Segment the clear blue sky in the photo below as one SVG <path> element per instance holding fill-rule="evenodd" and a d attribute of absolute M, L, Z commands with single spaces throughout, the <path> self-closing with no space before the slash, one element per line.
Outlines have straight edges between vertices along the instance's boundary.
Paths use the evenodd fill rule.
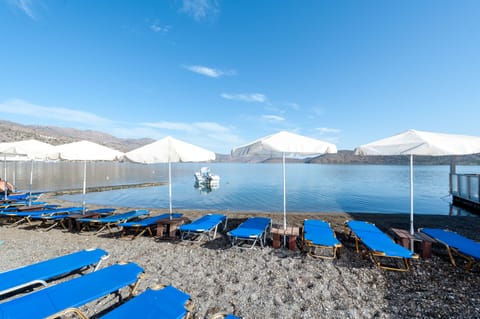
<path fill-rule="evenodd" d="M 0 0 L 0 118 L 24 124 L 51 125 L 103 131 L 122 138 L 148 137 L 158 139 L 168 135 L 222 153 L 229 153 L 232 148 L 281 130 L 286 130 L 335 143 L 339 149 L 348 149 L 410 129 L 480 136 L 480 1 L 408 0 L 397 1 L 287 0 L 230 0 L 94 1 Z"/>

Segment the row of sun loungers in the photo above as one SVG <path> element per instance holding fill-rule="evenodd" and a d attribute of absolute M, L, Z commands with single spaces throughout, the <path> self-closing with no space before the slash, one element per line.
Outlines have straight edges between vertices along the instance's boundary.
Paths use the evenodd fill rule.
<path fill-rule="evenodd" d="M 79 226 L 80 231 L 87 230 L 92 228 L 96 229 L 96 233 L 106 230 L 112 232 L 114 227 L 121 229 L 121 235 L 133 234 L 133 239 L 146 233 L 151 236 L 155 235 L 154 230 L 160 220 L 172 218 L 177 219 L 181 218 L 183 214 L 163 214 L 149 217 L 149 210 L 139 209 L 120 214 L 113 214 L 114 209 L 105 209 L 81 211 L 82 207 L 52 208 L 46 205 L 41 209 L 34 211 L 18 211 L 6 210 L 0 211 L 0 217 L 16 218 L 11 225 L 16 225 L 25 220 L 30 224 L 36 220 L 41 220 L 41 225 L 51 222 L 46 231 L 58 225 L 67 228 L 64 221 L 75 216 L 75 221 Z M 360 253 L 360 244 L 364 248 L 363 253 L 371 257 L 376 266 L 383 269 L 405 271 L 409 270 L 409 260 L 418 259 L 418 255 L 396 243 L 373 224 L 362 221 L 346 221 L 346 228 L 354 238 L 356 251 Z M 304 220 L 301 244 L 302 250 L 316 258 L 322 258 L 333 259 L 337 258 L 342 246 L 341 242 L 336 238 L 335 233 L 327 222 L 320 220 Z M 466 259 L 468 263 L 466 268 L 470 269 L 475 261 L 480 259 L 480 252 L 479 243 L 452 232 L 438 229 L 426 228 L 419 230 L 436 241 L 446 246 L 451 261 L 455 266 L 454 253 Z M 252 248 L 258 244 L 263 248 L 266 244 L 267 236 L 271 227 L 271 219 L 263 217 L 251 217 L 235 228 L 226 233 L 232 246 L 243 248 Z M 218 231 L 225 231 L 227 227 L 227 217 L 222 214 L 208 214 L 188 224 L 181 225 L 178 229 L 181 240 L 211 240 L 216 238 Z M 401 261 L 401 266 L 387 261 Z"/>
<path fill-rule="evenodd" d="M 119 290 L 128 289 L 127 301 L 105 314 L 97 318 L 109 319 L 120 318 L 135 318 L 140 316 L 145 319 L 154 318 L 188 318 L 193 306 L 193 302 L 188 294 L 172 286 L 148 288 L 142 293 L 134 297 L 135 293 L 144 270 L 135 263 L 116 264 L 97 270 L 100 263 L 108 253 L 100 249 L 93 249 L 73 253 L 8 271 L 0 274 L 0 280 L 4 292 L 12 293 L 39 283 L 50 281 L 88 266 L 95 265 L 93 271 L 81 276 L 18 296 L 0 303 L 0 319 L 27 319 L 55 318 L 69 314 L 74 314 L 81 318 L 87 319 L 86 315 L 79 309 L 85 305 L 113 293 L 123 297 Z M 240 319 L 234 315 L 222 313 L 212 318 L 221 318 Z M 21 278 L 12 281 L 17 275 Z M 20 275 L 29 273 L 26 277 Z"/>

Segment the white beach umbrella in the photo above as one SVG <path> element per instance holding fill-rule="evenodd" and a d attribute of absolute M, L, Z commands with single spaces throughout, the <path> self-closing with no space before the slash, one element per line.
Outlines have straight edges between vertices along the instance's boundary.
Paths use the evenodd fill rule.
<path fill-rule="evenodd" d="M 60 160 L 73 161 L 83 161 L 84 163 L 83 195 L 83 199 L 82 203 L 83 211 L 85 210 L 86 184 L 86 169 L 87 161 L 115 161 L 119 160 L 123 157 L 124 153 L 90 141 L 83 140 L 83 141 L 74 142 L 56 146 L 52 153 L 57 154 Z"/>
<path fill-rule="evenodd" d="M 356 155 L 409 155 L 410 159 L 410 231 L 413 236 L 414 233 L 413 180 L 413 155 L 441 156 L 448 155 L 462 155 L 480 153 L 480 137 L 419 131 L 411 129 L 396 135 L 376 141 L 358 147 L 354 150 Z"/>
<path fill-rule="evenodd" d="M 169 136 L 162 139 L 131 151 L 125 154 L 125 158 L 131 162 L 147 164 L 162 163 L 168 163 L 169 175 L 169 207 L 170 217 L 172 214 L 171 163 L 174 162 L 201 162 L 215 160 L 216 156 L 214 152 L 209 151 L 203 148 L 178 140 Z"/>
<path fill-rule="evenodd" d="M 53 145 L 33 139 L 25 140 L 13 142 L 0 143 L 0 153 L 3 153 L 5 157 L 4 156 L 5 161 L 8 154 L 9 158 L 16 161 L 22 161 L 31 160 L 30 181 L 30 199 L 29 204 L 31 204 L 31 196 L 33 180 L 33 160 L 41 160 L 58 159 L 58 154 L 53 153 L 54 147 Z M 6 171 L 6 164 L 5 166 L 5 175 L 4 179 L 7 180 Z"/>
<path fill-rule="evenodd" d="M 300 155 L 319 155 L 327 153 L 336 153 L 337 149 L 334 144 L 285 131 L 281 131 L 281 132 L 261 138 L 245 145 L 237 147 L 231 151 L 231 155 L 235 157 L 262 156 L 272 157 L 276 154 L 282 156 L 283 182 L 283 202 L 284 224 L 284 232 L 287 226 L 286 209 L 286 189 L 285 166 L 285 157 L 294 157 Z M 286 240 L 284 236 L 284 245 Z"/>

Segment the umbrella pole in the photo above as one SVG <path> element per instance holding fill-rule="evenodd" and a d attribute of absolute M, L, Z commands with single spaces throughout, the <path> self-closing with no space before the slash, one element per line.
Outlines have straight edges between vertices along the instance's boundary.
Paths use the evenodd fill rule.
<path fill-rule="evenodd" d="M 413 154 L 410 154 L 410 233 L 413 237 L 414 233 L 414 197 L 413 176 Z M 410 247 L 412 252 L 414 251 L 414 240 L 412 239 L 410 243 Z"/>
<path fill-rule="evenodd" d="M 287 225 L 286 212 L 286 187 L 285 160 L 285 153 L 284 151 L 282 156 L 283 170 L 283 203 L 284 223 L 284 229 L 283 244 L 285 248 L 286 246 L 286 229 Z"/>
<path fill-rule="evenodd" d="M 84 172 L 83 187 L 83 191 L 82 208 L 82 214 L 85 214 L 86 198 L 86 172 L 87 162 L 85 159 L 84 164 Z"/>
<path fill-rule="evenodd" d="M 412 236 L 414 233 L 414 196 L 413 177 L 413 154 L 411 154 L 410 157 L 410 230 Z"/>
<path fill-rule="evenodd" d="M 33 180 L 33 176 L 34 160 L 33 159 L 31 160 L 30 175 L 29 193 L 29 202 L 28 206 L 31 206 L 32 200 L 32 190 Z"/>
<path fill-rule="evenodd" d="M 168 164 L 169 174 L 169 207 L 170 219 L 172 219 L 172 196 L 171 179 L 171 162 L 170 159 Z"/>
<path fill-rule="evenodd" d="M 5 202 L 8 198 L 7 191 L 8 190 L 7 183 L 7 168 L 6 153 L 4 153 L 4 177 L 5 189 L 4 196 Z"/>
<path fill-rule="evenodd" d="M 12 183 L 14 186 L 15 188 L 16 182 L 16 173 L 17 165 L 17 161 L 14 161 L 14 168 L 12 174 L 13 172 L 12 177 Z"/>

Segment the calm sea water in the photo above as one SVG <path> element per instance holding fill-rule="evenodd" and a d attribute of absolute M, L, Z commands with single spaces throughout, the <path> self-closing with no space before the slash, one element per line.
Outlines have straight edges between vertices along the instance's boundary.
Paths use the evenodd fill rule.
<path fill-rule="evenodd" d="M 406 213 L 410 212 L 410 183 L 409 166 L 369 165 L 343 165 L 293 164 L 286 165 L 287 211 L 304 212 L 361 212 Z M 208 165 L 214 173 L 221 176 L 220 187 L 211 191 L 194 188 L 194 172 L 205 164 L 194 163 L 173 163 L 172 168 L 172 201 L 174 209 L 185 209 L 269 212 L 283 212 L 283 197 L 282 164 L 214 163 Z M 414 166 L 414 205 L 416 214 L 468 214 L 456 209 L 452 211 L 449 193 L 449 166 L 422 166 Z M 142 165 L 124 163 L 89 163 L 87 167 L 87 186 L 102 186 L 148 182 L 168 181 L 168 164 Z M 133 188 L 87 194 L 86 201 L 92 204 L 155 208 L 168 208 L 168 186 L 145 188 Z M 83 181 L 83 163 L 35 163 L 33 189 L 41 191 L 75 188 L 81 188 Z M 9 163 L 10 181 L 14 177 L 18 186 L 24 189 L 29 189 L 30 163 L 19 163 L 13 167 Z M 480 166 L 458 166 L 457 173 L 479 173 Z M 82 195 L 69 195 L 63 197 L 68 200 L 82 202 Z"/>

